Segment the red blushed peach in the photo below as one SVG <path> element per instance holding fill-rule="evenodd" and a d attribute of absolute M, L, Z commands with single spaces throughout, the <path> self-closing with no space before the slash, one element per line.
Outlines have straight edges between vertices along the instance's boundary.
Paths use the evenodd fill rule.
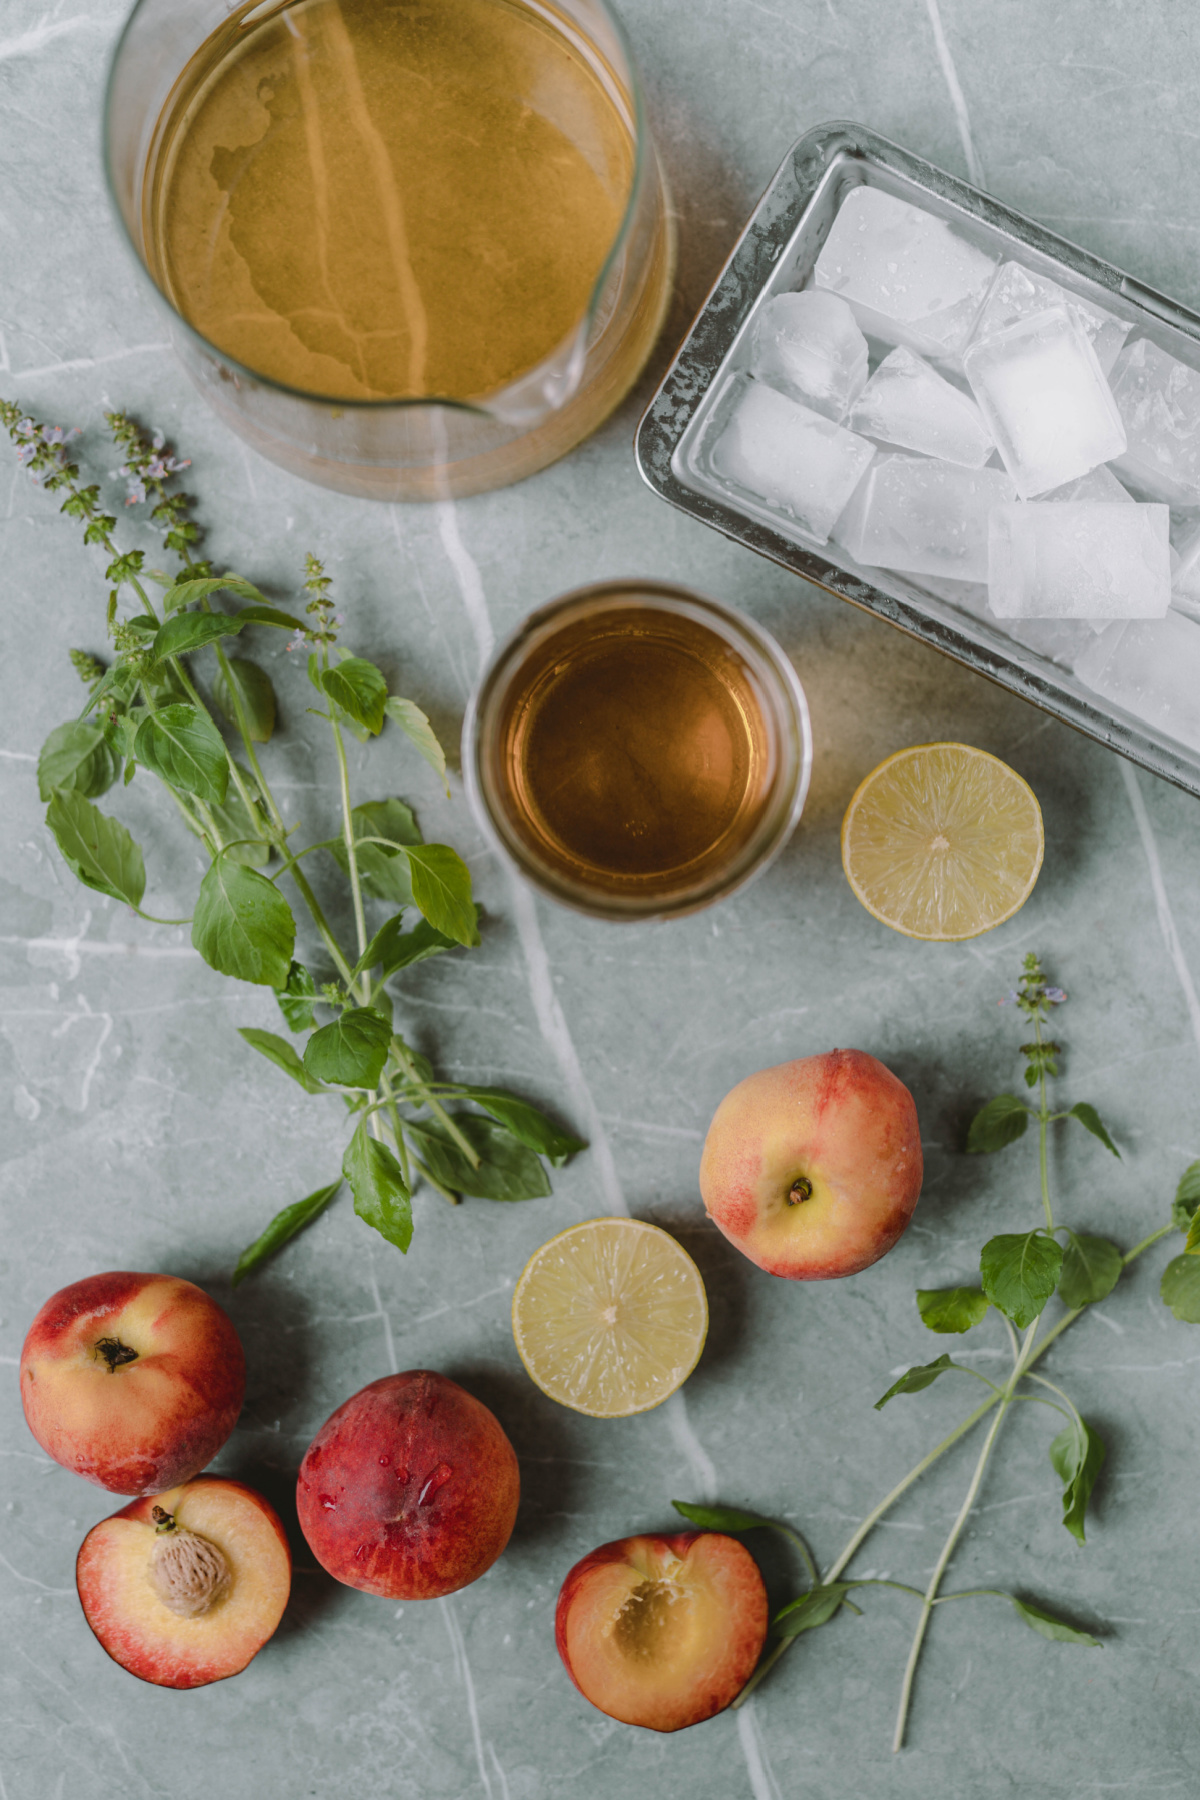
<path fill-rule="evenodd" d="M 625 1723 L 668 1733 L 708 1719 L 729 1705 L 752 1674 L 762 1650 L 768 1625 L 767 1595 L 756 1563 L 741 1542 L 722 1534 L 688 1532 L 672 1536 L 637 1536 L 605 1544 L 574 1566 L 563 1583 L 556 1610 L 556 1643 L 567 1672 L 583 1696 L 604 1713 Z"/>
<path fill-rule="evenodd" d="M 128 1495 L 154 1494 L 188 1480 L 209 1462 L 231 1433 L 241 1409 L 245 1387 L 245 1358 L 236 1330 L 220 1306 L 190 1281 L 163 1275 L 111 1271 L 74 1283 L 52 1296 L 40 1310 L 27 1333 L 19 1370 L 25 1417 L 36 1440 L 52 1459 L 113 1493 Z"/>
<path fill-rule="evenodd" d="M 490 1410 L 451 1380 L 437 1373 L 418 1370 L 389 1376 L 370 1384 L 336 1410 L 317 1434 L 303 1459 L 296 1492 L 300 1526 L 319 1563 L 335 1578 L 352 1587 L 389 1598 L 422 1599 L 447 1595 L 479 1578 L 505 1549 L 515 1522 L 519 1498 L 519 1466 L 509 1440 Z"/>
<path fill-rule="evenodd" d="M 874 1263 L 892 1247 L 909 1222 L 922 1186 L 923 1162 L 916 1108 L 907 1087 L 878 1060 L 858 1050 L 836 1050 L 765 1069 L 740 1082 L 722 1101 L 709 1127 L 700 1162 L 700 1191 L 708 1213 L 725 1236 L 764 1271 L 791 1279 L 813 1280 L 852 1275 Z"/>
<path fill-rule="evenodd" d="M 77 1557 L 76 1582 L 86 1619 L 105 1651 L 126 1670 L 151 1684 L 180 1689 L 205 1685 L 239 1673 L 276 1630 L 290 1595 L 291 1558 L 283 1528 L 271 1505 L 258 1493 L 238 1481 L 204 1477 L 153 1497 L 142 1497 L 92 1528 Z"/>

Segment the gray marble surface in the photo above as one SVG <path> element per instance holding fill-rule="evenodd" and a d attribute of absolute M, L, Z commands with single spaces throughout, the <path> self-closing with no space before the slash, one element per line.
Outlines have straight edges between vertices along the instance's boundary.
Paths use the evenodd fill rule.
<path fill-rule="evenodd" d="M 0 870 L 1 1363 L 0 1794 L 6 1800 L 372 1795 L 520 1800 L 636 1796 L 1148 1796 L 1196 1793 L 1200 1594 L 1192 1550 L 1200 1451 L 1188 1397 L 1200 1339 L 1158 1303 L 1162 1246 L 1055 1350 L 1049 1365 L 1110 1442 L 1086 1551 L 1063 1531 L 1041 1408 L 1021 1409 L 981 1493 L 950 1581 L 1031 1591 L 1102 1633 L 1099 1652 L 1043 1642 L 994 1601 L 936 1614 L 904 1755 L 888 1750 L 913 1603 L 885 1590 L 794 1649 L 749 1708 L 670 1738 L 618 1726 L 570 1687 L 552 1646 L 552 1602 L 570 1563 L 602 1540 L 671 1523 L 670 1498 L 712 1494 L 794 1520 L 827 1564 L 868 1508 L 968 1407 L 960 1384 L 871 1411 L 895 1369 L 939 1350 L 918 1322 L 911 1290 L 969 1277 L 981 1237 L 1037 1219 L 1032 1151 L 980 1163 L 961 1154 L 965 1122 L 977 1101 L 1017 1078 L 1018 1020 L 996 1006 L 1032 946 L 1071 995 L 1058 1020 L 1067 1092 L 1102 1109 L 1125 1153 L 1119 1166 L 1081 1132 L 1052 1159 L 1063 1215 L 1130 1245 L 1162 1220 L 1182 1167 L 1199 1153 L 1200 838 L 1197 804 L 976 678 L 669 510 L 640 486 L 629 445 L 640 407 L 788 143 L 822 117 L 856 116 L 1195 306 L 1200 26 L 1178 0 L 625 0 L 681 222 L 679 290 L 656 363 L 618 416 L 565 462 L 518 488 L 450 506 L 391 509 L 321 493 L 253 458 L 204 411 L 167 353 L 162 322 L 117 241 L 96 163 L 100 88 L 121 0 L 0 0 L 0 389 L 46 420 L 85 426 L 84 451 L 106 470 L 101 411 L 117 403 L 163 429 L 190 456 L 212 556 L 286 595 L 308 547 L 327 558 L 356 647 L 377 657 L 451 737 L 491 641 L 556 590 L 604 576 L 641 573 L 687 581 L 747 610 L 781 637 L 808 687 L 818 747 L 811 802 L 791 848 L 759 884 L 717 910 L 663 928 L 604 928 L 516 891 L 473 833 L 457 780 L 450 802 L 393 734 L 355 757 L 356 790 L 409 794 L 428 831 L 468 853 L 489 921 L 482 950 L 418 970 L 404 991 L 405 1026 L 446 1068 L 509 1084 L 555 1107 L 593 1142 L 545 1199 L 512 1209 L 422 1196 L 406 1261 L 339 1205 L 232 1298 L 227 1276 L 237 1251 L 274 1209 L 333 1175 L 341 1152 L 340 1104 L 310 1102 L 239 1045 L 236 1024 L 274 1024 L 271 997 L 214 976 L 181 931 L 151 927 L 76 885 L 52 850 L 32 776 L 37 744 L 79 701 L 66 647 L 102 648 L 99 558 L 0 450 L 2 864 Z M 495 1408 L 521 1455 L 525 1497 L 511 1549 L 479 1584 L 445 1602 L 399 1607 L 335 1586 L 299 1542 L 293 1601 L 278 1636 L 240 1679 L 183 1696 L 138 1684 L 104 1657 L 82 1621 L 71 1577 L 78 1540 L 112 1504 L 40 1455 L 21 1419 L 15 1368 L 28 1319 L 61 1283 L 112 1266 L 171 1270 L 201 1281 L 232 1310 L 250 1358 L 248 1405 L 217 1466 L 259 1483 L 286 1513 L 302 1448 L 335 1403 L 391 1367 L 434 1366 L 458 1377 Z M 706 1225 L 695 1186 L 699 1142 L 719 1096 L 751 1069 L 840 1043 L 877 1052 L 913 1087 L 929 1172 L 914 1225 L 887 1261 L 844 1283 L 799 1288 L 759 1274 Z M 993 936 L 959 947 L 917 946 L 872 923 L 842 880 L 837 827 L 855 783 L 886 752 L 929 737 L 963 738 L 1004 756 L 1033 783 L 1046 813 L 1046 869 L 1025 910 Z M 525 1378 L 508 1331 L 510 1286 L 532 1248 L 572 1220 L 625 1207 L 674 1229 L 702 1265 L 713 1309 L 709 1347 L 681 1399 L 630 1422 L 595 1423 L 554 1407 Z M 973 1456 L 960 1446 L 867 1543 L 855 1567 L 923 1583 L 964 1494 Z M 275 655 L 286 732 L 269 753 L 294 812 L 315 836 L 333 825 L 331 769 L 304 714 L 303 672 Z M 140 781 L 117 804 L 150 851 L 150 905 L 165 915 L 189 911 L 200 863 L 163 803 Z M 757 1543 L 777 1596 L 799 1572 Z M 977 1367 L 1003 1351 L 996 1323 L 981 1328 Z"/>

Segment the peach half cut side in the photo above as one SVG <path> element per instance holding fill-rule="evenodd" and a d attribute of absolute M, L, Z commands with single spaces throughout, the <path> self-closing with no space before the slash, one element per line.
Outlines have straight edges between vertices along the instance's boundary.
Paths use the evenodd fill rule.
<path fill-rule="evenodd" d="M 141 1497 L 91 1529 L 80 1548 L 76 1570 L 77 1587 L 87 1622 L 107 1654 L 131 1674 L 158 1686 L 186 1690 L 239 1674 L 276 1631 L 290 1594 L 291 1556 L 281 1521 L 264 1497 L 236 1480 L 205 1476 L 156 1496 Z"/>
<path fill-rule="evenodd" d="M 754 1559 L 740 1542 L 724 1534 L 691 1532 L 669 1536 L 636 1536 L 601 1546 L 571 1569 L 560 1591 L 556 1614 L 556 1643 L 564 1665 L 579 1691 L 598 1709 L 621 1722 L 669 1733 L 712 1717 L 735 1699 L 758 1663 L 768 1628 L 768 1604 L 763 1581 Z"/>

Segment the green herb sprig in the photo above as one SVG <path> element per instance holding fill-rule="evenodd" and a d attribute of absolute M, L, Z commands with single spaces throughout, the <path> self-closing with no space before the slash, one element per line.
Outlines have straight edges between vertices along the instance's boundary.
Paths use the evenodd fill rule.
<path fill-rule="evenodd" d="M 892 1749 L 903 1745 L 918 1665 L 935 1607 L 966 1598 L 995 1597 L 1008 1601 L 1024 1624 L 1048 1639 L 1098 1648 L 1099 1639 L 1026 1595 L 992 1588 L 940 1591 L 1008 1415 L 1018 1403 L 1029 1402 L 1056 1411 L 1064 1422 L 1048 1446 L 1049 1459 L 1062 1488 L 1062 1524 L 1083 1546 L 1087 1506 L 1107 1451 L 1102 1438 L 1064 1390 L 1034 1369 L 1062 1333 L 1107 1296 L 1145 1251 L 1175 1230 L 1186 1232 L 1185 1250 L 1168 1263 L 1159 1283 L 1163 1302 L 1185 1323 L 1200 1324 L 1200 1160 L 1187 1168 L 1179 1184 L 1169 1220 L 1125 1252 L 1109 1240 L 1056 1222 L 1051 1199 L 1047 1152 L 1050 1127 L 1076 1121 L 1115 1157 L 1120 1153 L 1094 1107 L 1083 1101 L 1064 1109 L 1051 1108 L 1048 1084 L 1057 1077 L 1061 1047 L 1046 1033 L 1050 1017 L 1068 996 L 1048 982 L 1038 957 L 1029 954 L 1016 990 L 1008 996 L 1032 1028 L 1032 1039 L 1021 1046 L 1029 1100 L 1007 1092 L 991 1100 L 972 1120 L 965 1148 L 975 1154 L 995 1153 L 1022 1139 L 1032 1121 L 1037 1126 L 1042 1222 L 1027 1230 L 993 1236 L 981 1249 L 978 1283 L 916 1292 L 918 1313 L 927 1328 L 939 1334 L 965 1335 L 994 1313 L 1002 1319 L 1012 1357 L 1008 1378 L 996 1382 L 946 1354 L 908 1369 L 875 1403 L 877 1411 L 898 1395 L 920 1393 L 949 1372 L 964 1373 L 989 1391 L 953 1431 L 921 1458 L 867 1515 L 823 1575 L 803 1538 L 792 1527 L 742 1509 L 674 1502 L 676 1510 L 699 1527 L 732 1533 L 765 1527 L 781 1532 L 797 1547 L 809 1581 L 805 1590 L 776 1613 L 772 1625 L 774 1641 L 733 1706 L 742 1705 L 798 1636 L 829 1623 L 842 1609 L 861 1610 L 847 1597 L 855 1589 L 884 1586 L 909 1595 L 920 1608 L 902 1683 Z M 990 1422 L 965 1495 L 928 1581 L 922 1587 L 882 1578 L 843 1578 L 859 1549 L 892 1507 L 941 1457 L 985 1419 Z M 1065 1310 L 1039 1338 L 1044 1311 L 1055 1294 Z"/>
<path fill-rule="evenodd" d="M 98 484 L 85 485 L 67 447 L 78 432 L 41 426 L 10 402 L 0 400 L 0 420 L 35 482 L 64 496 L 61 508 L 107 556 L 109 665 L 81 649 L 69 654 L 88 696 L 79 716 L 53 730 L 40 751 L 37 774 L 48 825 L 67 864 L 85 886 L 123 902 L 152 923 L 190 924 L 194 948 L 219 973 L 273 989 L 286 1026 L 304 1042 L 258 1028 L 242 1028 L 242 1040 L 314 1097 L 340 1093 L 355 1122 L 337 1178 L 279 1212 L 236 1262 L 235 1285 L 323 1211 L 346 1181 L 359 1216 L 405 1253 L 412 1237 L 411 1194 L 420 1179 L 455 1204 L 462 1194 L 513 1202 L 550 1194 L 543 1161 L 558 1167 L 585 1145 L 524 1100 L 500 1088 L 443 1081 L 396 1027 L 390 982 L 417 962 L 481 942 L 468 868 L 450 846 L 425 842 L 412 809 L 398 797 L 352 802 L 344 733 L 369 741 L 392 720 L 445 785 L 446 757 L 425 713 L 412 700 L 393 694 L 378 666 L 341 648 L 330 578 L 313 555 L 306 557 L 303 612 L 276 607 L 253 583 L 197 557 L 191 497 L 171 484 L 188 467 L 123 413 L 105 415 L 112 439 L 123 454 L 128 506 L 151 503 L 150 517 L 180 566 L 174 574 L 146 567 L 143 550 L 120 548 Z M 307 650 L 307 674 L 336 753 L 341 821 L 340 835 L 297 849 L 257 754 L 275 731 L 277 702 L 267 670 L 226 648 L 249 628 L 285 631 L 291 650 Z M 142 851 L 124 825 L 92 802 L 141 769 L 158 779 L 210 858 L 190 919 L 164 920 L 143 909 L 147 875 Z M 322 852 L 349 888 L 356 948 L 343 947 L 301 864 Z M 281 885 L 285 876 L 311 917 L 327 968 L 296 960 L 297 920 Z M 215 659 L 209 704 L 193 671 L 192 658 L 205 651 Z M 390 914 L 375 932 L 367 931 L 367 900 L 387 902 Z M 218 595 L 238 602 L 235 612 L 216 608 Z"/>

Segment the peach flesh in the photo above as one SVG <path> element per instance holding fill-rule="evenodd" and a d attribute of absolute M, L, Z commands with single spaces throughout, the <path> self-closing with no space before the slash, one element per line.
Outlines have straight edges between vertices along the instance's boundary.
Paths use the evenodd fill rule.
<path fill-rule="evenodd" d="M 25 1339 L 19 1372 L 26 1420 L 39 1445 L 56 1461 L 110 1492 L 128 1495 L 154 1494 L 190 1479 L 211 1460 L 232 1431 L 240 1412 L 245 1388 L 245 1357 L 236 1330 L 221 1307 L 193 1283 L 169 1276 L 114 1271 L 76 1282 L 52 1296 L 38 1312 Z"/>
<path fill-rule="evenodd" d="M 723 1534 L 687 1532 L 673 1536 L 638 1536 L 605 1544 L 575 1565 L 562 1585 L 556 1612 L 556 1643 L 567 1672 L 583 1696 L 604 1713 L 623 1722 L 663 1732 L 675 1731 L 713 1716 L 734 1701 L 759 1661 L 768 1625 L 767 1596 L 757 1565 L 742 1543 Z"/>
<path fill-rule="evenodd" d="M 238 1481 L 204 1477 L 153 1498 L 143 1496 L 91 1529 L 80 1550 L 75 1573 L 86 1620 L 106 1652 L 127 1671 L 152 1684 L 180 1689 L 205 1685 L 238 1674 L 276 1630 L 290 1595 L 291 1556 L 279 1518 L 264 1497 Z"/>
<path fill-rule="evenodd" d="M 389 1376 L 370 1384 L 336 1410 L 317 1434 L 302 1461 L 296 1490 L 301 1530 L 321 1565 L 340 1582 L 388 1598 L 423 1599 L 446 1595 L 477 1580 L 504 1550 L 514 1526 L 519 1498 L 519 1473 L 515 1452 L 493 1413 L 454 1382 L 435 1372 L 417 1370 Z"/>
<path fill-rule="evenodd" d="M 837 1050 L 759 1071 L 734 1087 L 717 1108 L 706 1138 L 700 1166 L 700 1189 L 707 1211 L 724 1235 L 766 1272 L 792 1279 L 809 1280 L 846 1276 L 865 1269 L 890 1250 L 908 1224 L 920 1193 L 923 1163 L 916 1109 L 909 1090 L 879 1060 L 858 1050 Z"/>

